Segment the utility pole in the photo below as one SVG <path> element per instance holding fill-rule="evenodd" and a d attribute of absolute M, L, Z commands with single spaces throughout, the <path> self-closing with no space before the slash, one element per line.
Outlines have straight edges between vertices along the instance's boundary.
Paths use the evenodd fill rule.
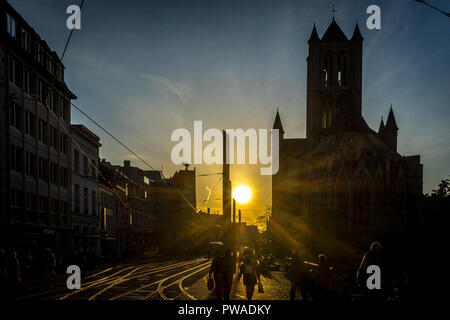
<path fill-rule="evenodd" d="M 222 198 L 223 204 L 223 217 L 224 221 L 223 225 L 226 229 L 231 223 L 231 191 L 230 170 L 230 166 L 228 163 L 227 158 L 228 156 L 226 139 L 227 135 L 225 131 L 223 131 L 223 177 L 222 182 L 223 188 L 222 192 L 223 194 Z"/>
<path fill-rule="evenodd" d="M 236 201 L 237 200 L 233 199 L 233 224 L 237 223 L 236 222 Z"/>

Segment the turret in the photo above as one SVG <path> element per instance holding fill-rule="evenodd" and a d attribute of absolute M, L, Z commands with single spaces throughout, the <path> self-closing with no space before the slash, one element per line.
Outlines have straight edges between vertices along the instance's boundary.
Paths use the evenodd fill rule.
<path fill-rule="evenodd" d="M 396 122 L 392 107 L 392 105 L 391 105 L 388 117 L 382 133 L 382 138 L 386 145 L 388 145 L 393 151 L 397 151 L 397 141 L 398 131 L 399 129 Z"/>
<path fill-rule="evenodd" d="M 384 125 L 383 117 L 382 116 L 378 132 L 378 135 L 381 135 L 383 131 L 385 126 Z"/>
<path fill-rule="evenodd" d="M 350 40 L 353 41 L 361 41 L 361 43 L 364 39 L 361 34 L 358 24 L 359 23 L 356 23 L 354 31 L 352 36 Z"/>
<path fill-rule="evenodd" d="M 278 109 L 277 107 L 277 111 L 273 127 L 273 129 L 278 129 L 279 131 L 279 135 L 280 139 L 283 139 L 284 137 L 284 131 Z"/>
<path fill-rule="evenodd" d="M 315 25 L 316 24 L 314 24 L 312 32 L 310 38 L 309 37 L 308 43 L 310 43 L 316 41 L 320 41 Z"/>

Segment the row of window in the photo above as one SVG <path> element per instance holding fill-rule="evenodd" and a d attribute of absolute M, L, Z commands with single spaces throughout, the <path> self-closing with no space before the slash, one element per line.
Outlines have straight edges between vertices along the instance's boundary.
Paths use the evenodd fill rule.
<path fill-rule="evenodd" d="M 89 177 L 96 178 L 97 176 L 97 169 L 93 166 L 97 166 L 96 160 L 90 159 L 90 162 L 88 159 L 85 155 L 82 156 L 83 160 L 83 174 L 85 177 Z M 75 172 L 80 173 L 81 173 L 80 160 L 80 154 L 79 150 L 74 149 L 74 164 Z"/>
<path fill-rule="evenodd" d="M 83 211 L 84 215 L 88 215 L 90 214 L 96 217 L 97 213 L 97 192 L 94 190 L 91 191 L 91 209 L 89 212 L 89 189 L 85 187 L 83 189 Z M 76 184 L 74 186 L 74 191 L 75 211 L 76 213 L 80 213 L 81 198 L 80 185 Z"/>
<path fill-rule="evenodd" d="M 30 210 L 37 210 L 46 212 L 55 213 L 59 212 L 63 214 L 69 214 L 69 205 L 68 201 L 61 200 L 45 196 L 38 196 L 34 193 L 30 192 L 24 192 L 20 190 L 16 189 L 11 189 L 11 206 L 15 208 L 22 208 L 25 203 L 25 209 Z M 24 194 L 25 196 L 25 202 L 24 199 Z"/>
<path fill-rule="evenodd" d="M 9 81 L 11 82 L 28 94 L 35 97 L 38 101 L 44 105 L 48 105 L 53 112 L 67 122 L 69 122 L 69 107 L 68 100 L 55 92 L 54 88 L 50 91 L 51 87 L 25 67 L 25 70 L 20 62 L 13 58 L 10 58 L 9 63 Z"/>
<path fill-rule="evenodd" d="M 44 120 L 40 118 L 37 119 L 36 115 L 26 109 L 24 119 L 23 117 L 23 108 L 15 103 L 11 103 L 10 112 L 10 125 L 15 128 L 22 131 L 24 129 L 26 134 L 34 138 L 37 136 L 38 140 L 46 144 L 49 142 L 49 146 L 67 155 L 68 147 L 68 138 L 66 134 L 62 132 L 58 133 L 58 129 L 50 125 Z M 47 138 L 49 134 L 49 139 Z"/>
<path fill-rule="evenodd" d="M 109 208 L 114 208 L 115 204 L 115 197 L 112 195 L 101 191 L 100 194 L 100 205 Z"/>
<path fill-rule="evenodd" d="M 68 187 L 69 177 L 69 173 L 68 169 L 42 157 L 37 157 L 34 153 L 27 151 L 23 155 L 23 149 L 14 145 L 11 145 L 10 159 L 11 169 L 12 170 L 20 173 L 25 172 L 25 174 L 31 177 L 39 178 L 41 180 L 66 188 Z"/>
<path fill-rule="evenodd" d="M 96 227 L 92 227 L 90 228 L 86 226 L 80 227 L 82 226 L 74 226 L 73 229 L 76 234 L 92 235 L 96 235 L 98 234 L 98 230 Z"/>
<path fill-rule="evenodd" d="M 62 65 L 52 54 L 49 50 L 44 49 L 40 39 L 32 37 L 30 33 L 22 26 L 9 14 L 7 14 L 7 32 L 11 37 L 19 42 L 24 50 L 34 57 L 34 58 L 38 63 L 46 68 L 52 75 L 56 73 L 57 78 L 60 82 L 64 80 L 64 69 Z"/>

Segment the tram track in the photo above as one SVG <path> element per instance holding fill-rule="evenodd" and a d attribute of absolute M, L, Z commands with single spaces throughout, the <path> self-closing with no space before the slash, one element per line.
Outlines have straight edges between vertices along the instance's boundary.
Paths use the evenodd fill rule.
<path fill-rule="evenodd" d="M 80 289 L 66 294 L 57 298 L 59 300 L 83 298 L 89 300 L 114 300 L 127 298 L 127 296 L 131 297 L 154 285 L 156 286 L 162 279 L 154 280 L 159 276 L 166 274 L 164 273 L 176 271 L 188 267 L 190 270 L 209 263 L 204 258 L 179 262 L 161 266 L 148 265 L 144 265 L 136 267 L 128 267 L 108 276 L 90 282 L 86 284 Z M 118 294 L 113 294 L 118 290 L 123 290 L 127 290 Z M 135 289 L 136 281 L 140 287 Z M 125 285 L 125 288 L 120 288 L 119 285 Z M 142 286 L 141 282 L 149 282 Z M 163 279 L 170 278 L 170 274 L 169 276 Z"/>
<path fill-rule="evenodd" d="M 209 261 L 205 263 L 198 266 L 193 267 L 170 276 L 160 280 L 157 291 L 160 297 L 164 300 L 172 300 L 176 297 L 168 297 L 163 291 L 173 286 L 177 286 L 181 293 L 190 299 L 195 300 L 195 297 L 191 296 L 182 286 L 183 281 L 192 276 L 210 267 L 211 263 Z M 181 276 L 180 278 L 172 282 L 165 286 L 164 283 L 173 278 L 177 277 Z M 149 298 L 157 293 L 154 292 L 144 298 Z M 190 271 L 192 272 L 184 276 L 180 275 Z"/>

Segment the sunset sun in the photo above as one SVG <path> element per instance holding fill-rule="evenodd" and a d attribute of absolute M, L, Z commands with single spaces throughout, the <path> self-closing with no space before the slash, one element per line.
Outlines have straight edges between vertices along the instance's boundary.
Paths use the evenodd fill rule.
<path fill-rule="evenodd" d="M 238 203 L 243 204 L 244 204 L 250 201 L 252 193 L 251 194 L 251 190 L 248 186 L 244 185 L 240 185 L 234 189 L 232 195 L 233 197 Z"/>

